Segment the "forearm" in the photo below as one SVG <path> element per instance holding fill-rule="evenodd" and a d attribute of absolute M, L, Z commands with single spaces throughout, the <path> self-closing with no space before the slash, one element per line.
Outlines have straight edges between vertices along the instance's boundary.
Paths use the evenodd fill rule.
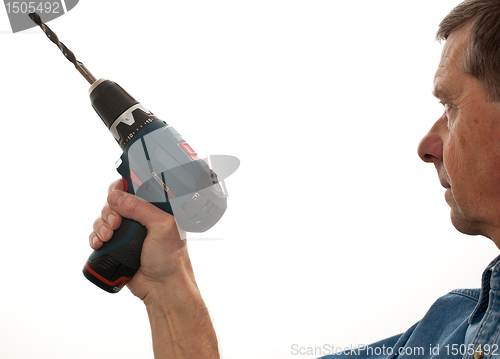
<path fill-rule="evenodd" d="M 197 286 L 187 249 L 187 241 L 182 239 L 174 217 L 151 204 L 123 191 L 124 187 L 122 180 L 117 180 L 110 187 L 107 203 L 102 210 L 101 215 L 94 223 L 94 229 L 89 238 L 92 247 L 95 251 L 112 238 L 113 232 L 119 228 L 122 218 L 128 218 L 136 221 L 147 227 L 147 234 L 142 247 L 140 268 L 127 285 L 131 293 L 143 301 L 146 306 L 151 327 L 155 359 L 219 359 L 217 339 L 210 317 Z M 103 236 L 102 228 L 107 234 Z M 93 238 L 99 238 L 96 243 Z"/>
<path fill-rule="evenodd" d="M 182 358 L 197 359 L 218 359 L 219 355 L 216 335 L 207 309 L 195 284 L 187 279 L 174 284 L 170 283 L 168 287 L 177 289 L 168 291 L 166 286 L 162 286 L 148 294 L 144 300 L 147 310 L 151 327 L 155 359 L 178 359 Z"/>

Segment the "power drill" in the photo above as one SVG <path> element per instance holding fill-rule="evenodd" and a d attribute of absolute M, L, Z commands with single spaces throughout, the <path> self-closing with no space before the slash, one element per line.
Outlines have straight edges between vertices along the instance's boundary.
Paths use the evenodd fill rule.
<path fill-rule="evenodd" d="M 91 85 L 89 92 L 92 106 L 110 131 L 124 152 L 117 164 L 117 170 L 120 174 L 126 191 L 142 198 L 174 216 L 178 227 L 188 232 L 204 232 L 217 223 L 227 209 L 227 198 L 215 174 L 204 160 L 198 158 L 196 153 L 174 128 L 158 118 L 138 102 L 116 83 L 103 79 L 97 80 L 64 44 L 60 42 L 56 34 L 42 22 L 40 16 L 35 12 L 29 14 L 30 18 L 40 26 L 50 40 L 55 43 L 67 58 Z M 140 266 L 140 259 L 143 243 L 147 233 L 146 228 L 136 221 L 123 218 L 121 225 L 114 233 L 112 238 L 101 247 L 90 255 L 83 269 L 84 276 L 97 286 L 110 293 L 117 293 L 130 281 Z"/>

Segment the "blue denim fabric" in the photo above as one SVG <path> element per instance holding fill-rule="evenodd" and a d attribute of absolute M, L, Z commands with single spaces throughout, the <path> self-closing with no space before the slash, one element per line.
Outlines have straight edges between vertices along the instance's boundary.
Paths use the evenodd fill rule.
<path fill-rule="evenodd" d="M 437 300 L 421 320 L 404 333 L 363 347 L 345 351 L 341 354 L 325 356 L 321 359 L 364 358 L 390 359 L 395 358 L 416 358 L 420 359 L 429 358 L 450 358 L 477 359 L 500 358 L 500 265 L 497 265 L 500 260 L 500 255 L 489 264 L 483 273 L 481 289 L 460 289 L 452 291 Z"/>

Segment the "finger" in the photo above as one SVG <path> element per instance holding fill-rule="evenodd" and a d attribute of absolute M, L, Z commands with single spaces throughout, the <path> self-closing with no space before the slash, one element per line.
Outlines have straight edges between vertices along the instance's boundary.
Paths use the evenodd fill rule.
<path fill-rule="evenodd" d="M 114 231 L 115 230 L 119 228 L 121 224 L 122 218 L 120 215 L 111 209 L 108 203 L 106 203 L 103 208 L 101 212 L 101 218 L 110 229 Z"/>
<path fill-rule="evenodd" d="M 127 218 L 134 220 L 140 223 L 148 229 L 148 234 L 152 235 L 165 233 L 165 231 L 171 231 L 175 229 L 174 233 L 177 233 L 177 226 L 175 222 L 174 217 L 151 204 L 131 194 L 121 191 L 112 191 L 108 196 L 108 201 L 110 208 L 121 216 Z"/>
<path fill-rule="evenodd" d="M 119 214 L 115 212 L 110 208 L 108 203 L 106 203 L 101 212 L 101 218 L 98 218 L 94 221 L 93 228 L 94 229 L 89 236 L 89 243 L 91 247 L 95 250 L 99 249 L 103 244 L 105 242 L 109 241 L 113 235 L 113 231 L 119 228 L 121 224 L 122 218 Z M 118 179 L 110 184 L 108 188 L 108 193 L 114 190 L 124 190 L 124 185 L 122 179 Z"/>
<path fill-rule="evenodd" d="M 117 190 L 124 191 L 124 184 L 122 178 L 111 183 L 108 189 L 108 193 L 109 193 L 114 190 Z"/>
<path fill-rule="evenodd" d="M 103 244 L 103 243 L 99 238 L 95 232 L 93 231 L 89 236 L 89 243 L 91 248 L 95 250 L 98 250 Z"/>
<path fill-rule="evenodd" d="M 112 236 L 113 232 L 113 231 L 102 218 L 98 218 L 94 221 L 93 228 L 94 232 L 101 241 L 106 242 L 110 240 Z"/>
<path fill-rule="evenodd" d="M 117 213 L 111 209 L 108 203 L 106 203 L 101 212 L 101 216 L 96 219 L 93 224 L 93 229 L 96 235 L 100 241 L 105 242 L 109 241 L 112 238 L 114 231 L 120 227 L 122 221 L 122 217 Z"/>

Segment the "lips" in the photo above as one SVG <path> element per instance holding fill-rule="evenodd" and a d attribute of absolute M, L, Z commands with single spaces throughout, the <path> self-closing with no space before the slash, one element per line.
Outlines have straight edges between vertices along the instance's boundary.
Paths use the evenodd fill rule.
<path fill-rule="evenodd" d="M 448 182 L 443 179 L 440 179 L 440 182 L 442 186 L 446 189 L 452 188 L 451 187 L 451 186 Z"/>
<path fill-rule="evenodd" d="M 451 187 L 449 180 L 448 174 L 443 165 L 436 165 L 436 168 L 439 180 L 441 185 L 446 189 L 450 189 Z"/>

